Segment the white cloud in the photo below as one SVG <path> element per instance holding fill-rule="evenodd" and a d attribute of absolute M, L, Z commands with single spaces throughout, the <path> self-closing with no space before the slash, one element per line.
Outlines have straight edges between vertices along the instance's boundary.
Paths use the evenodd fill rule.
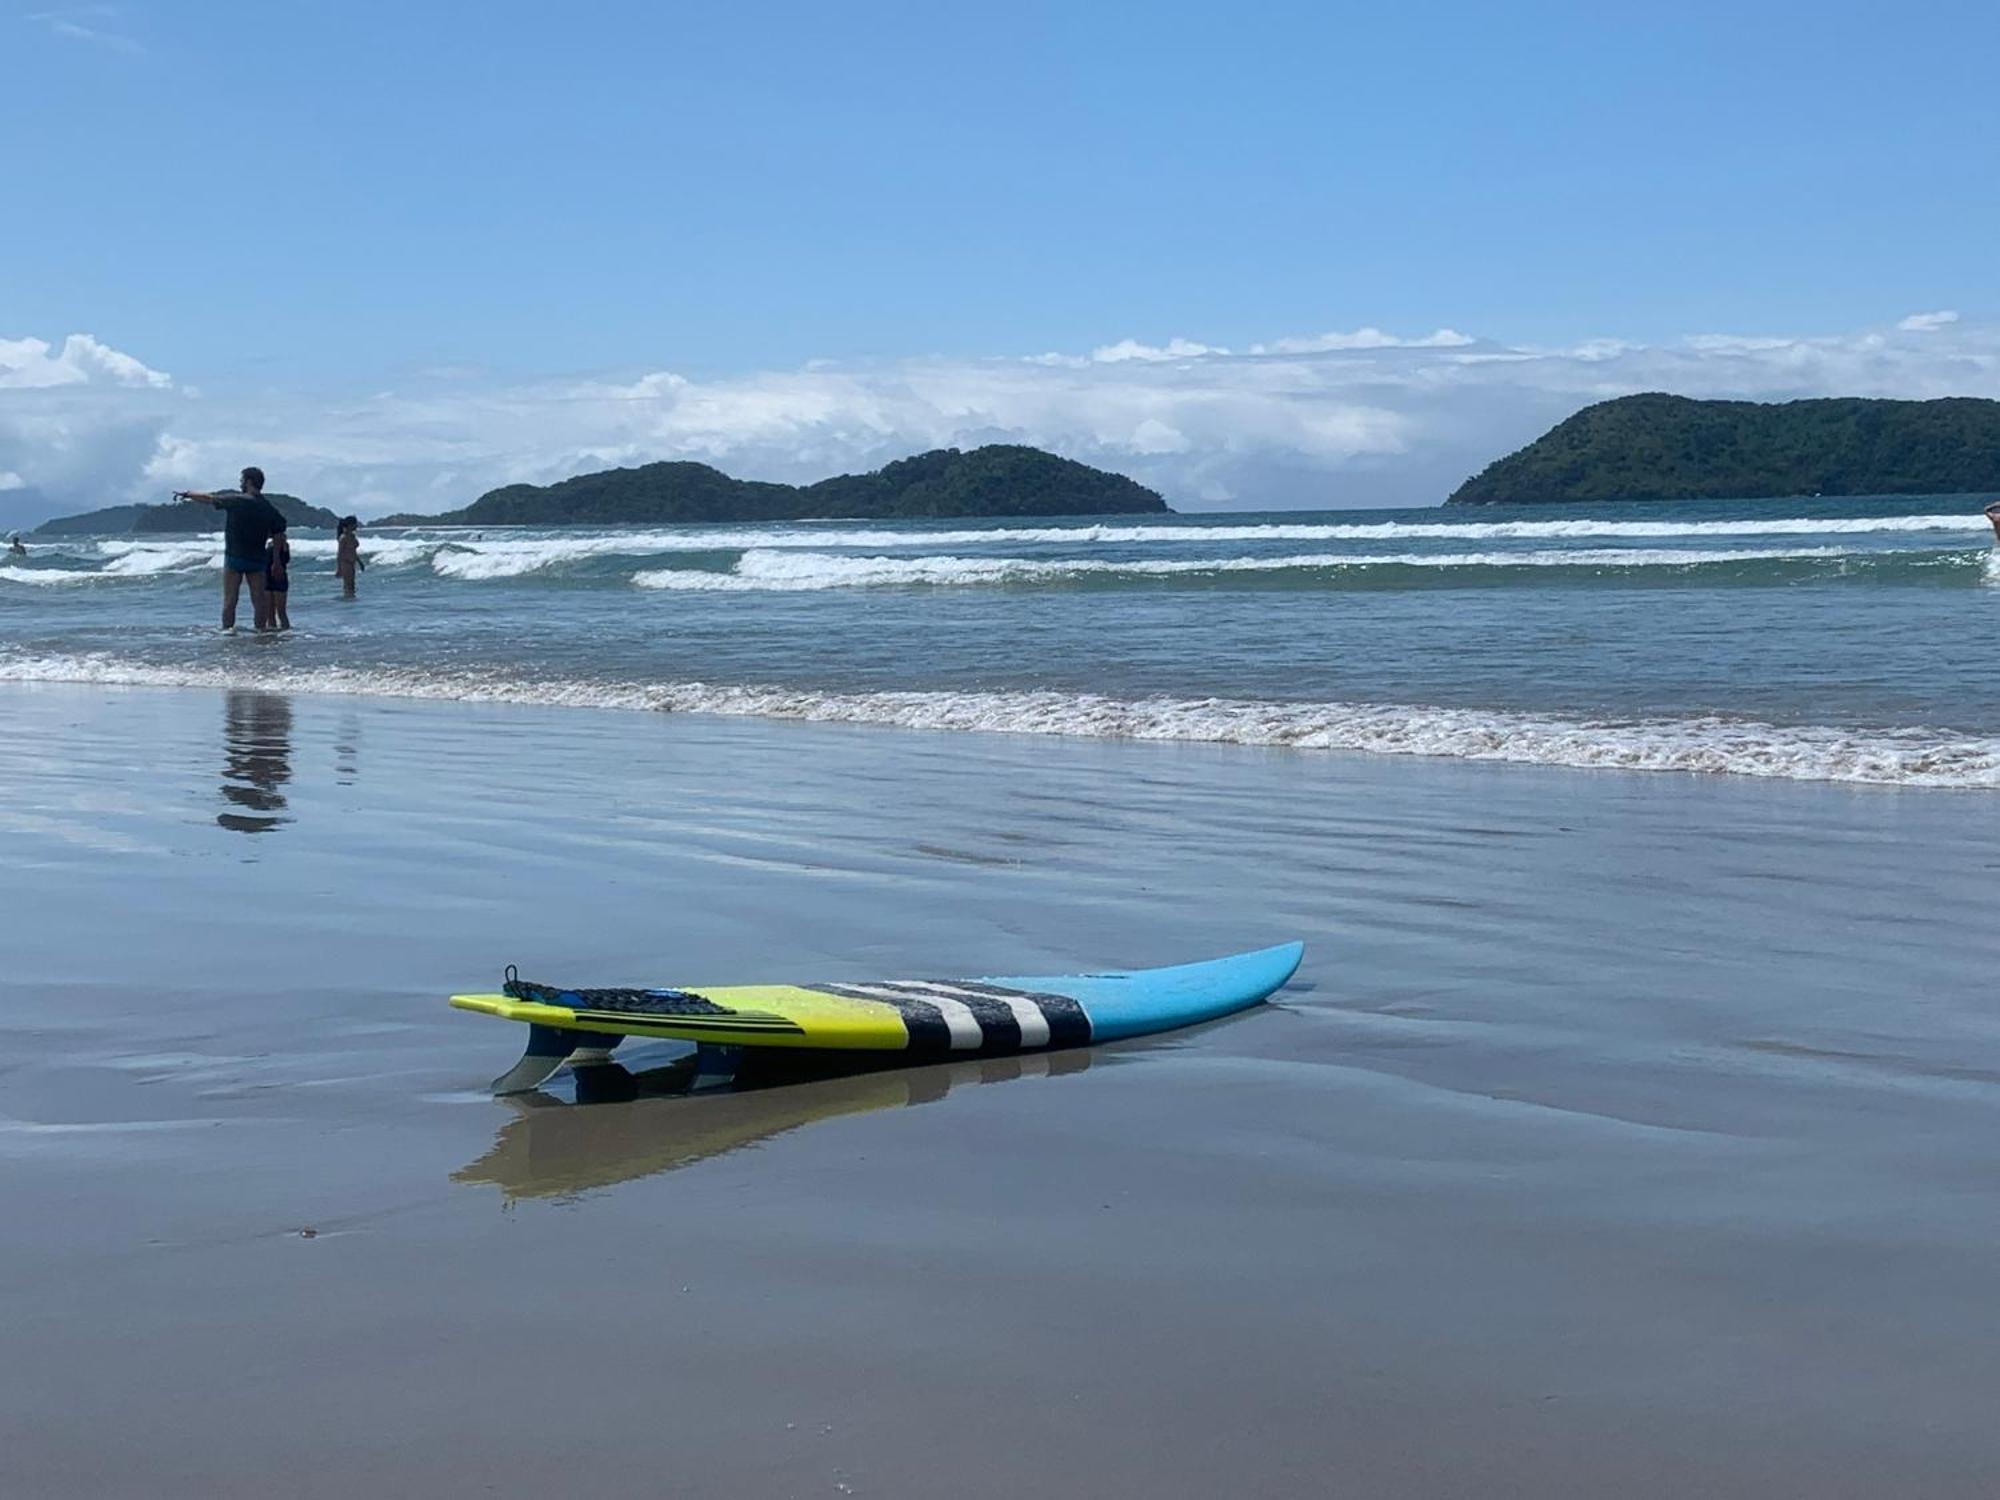
<path fill-rule="evenodd" d="M 244 463 L 261 463 L 277 488 L 363 515 L 454 508 L 495 485 L 662 459 L 697 459 L 746 477 L 803 481 L 870 467 L 929 447 L 1028 442 L 1135 476 L 1182 506 L 1244 508 L 1434 503 L 1469 475 L 1589 402 L 1645 390 L 1771 401 L 1806 396 L 2000 396 L 2000 327 L 1955 322 L 1812 337 L 1706 334 L 1658 345 L 1603 338 L 1554 349 L 1473 340 L 1452 330 L 1404 339 L 1375 330 L 1274 341 L 1246 354 L 1188 340 L 1107 345 L 1151 353 L 838 363 L 702 380 L 663 369 L 617 377 L 508 384 L 451 371 L 332 406 L 302 398 L 226 403 L 205 397 L 94 338 L 0 342 L 0 467 L 22 482 L 0 502 L 0 522 L 228 480 Z"/>
<path fill-rule="evenodd" d="M 169 375 L 149 368 L 135 358 L 106 345 L 89 334 L 71 334 L 58 350 L 40 338 L 0 339 L 0 389 L 40 388 L 89 384 L 99 380 L 115 385 L 158 388 L 170 387 L 173 382 Z"/>
<path fill-rule="evenodd" d="M 103 22 L 119 20 L 123 13 L 122 7 L 108 4 L 90 4 L 31 14 L 27 18 L 41 23 L 54 35 L 70 40 L 129 54 L 137 54 L 145 50 L 134 37 L 108 28 Z"/>
<path fill-rule="evenodd" d="M 58 347 L 38 338 L 0 339 L 0 472 L 12 482 L 0 484 L 0 525 L 11 528 L 69 508 L 126 501 L 139 491 L 147 468 L 174 418 L 188 403 L 170 376 L 87 334 L 72 334 Z"/>
<path fill-rule="evenodd" d="M 1136 425 L 1126 443 L 1132 451 L 1141 454 L 1157 454 L 1180 453 L 1188 451 L 1190 444 L 1186 436 L 1175 428 L 1155 418 L 1148 417 Z"/>
<path fill-rule="evenodd" d="M 1207 345 L 1175 336 L 1164 346 L 1153 346 L 1130 338 L 1093 350 L 1090 359 L 1098 363 L 1117 363 L 1132 361 L 1158 362 L 1196 358 L 1212 355 L 1228 355 L 1228 348 Z M 1055 356 L 1056 362 L 1062 362 L 1062 356 Z"/>
<path fill-rule="evenodd" d="M 1704 353 L 1724 355 L 1733 354 L 1761 354 L 1789 349 L 1800 341 L 1780 336 L 1750 336 L 1719 334 L 1701 334 L 1687 337 L 1684 342 L 1688 348 Z M 1619 353 L 1639 346 L 1608 342 L 1605 346 L 1608 353 Z"/>
<path fill-rule="evenodd" d="M 1898 330 L 1908 332 L 1934 332 L 1959 321 L 1959 313 L 1950 309 L 1912 314 L 1904 318 L 1896 325 Z"/>
<path fill-rule="evenodd" d="M 1384 348 L 1446 348 L 1461 347 L 1475 342 L 1471 337 L 1449 328 L 1441 328 L 1426 336 L 1412 339 L 1400 338 L 1372 326 L 1349 332 L 1330 332 L 1311 336 L 1279 338 L 1268 343 L 1253 344 L 1249 349 L 1251 354 L 1296 354 Z"/>

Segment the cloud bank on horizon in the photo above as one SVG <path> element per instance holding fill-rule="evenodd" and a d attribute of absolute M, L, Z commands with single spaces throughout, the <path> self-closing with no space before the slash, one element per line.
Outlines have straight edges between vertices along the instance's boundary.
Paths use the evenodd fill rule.
<path fill-rule="evenodd" d="M 1465 478 L 1590 402 L 1644 390 L 1769 401 L 1814 396 L 2000 396 L 2000 331 L 1945 310 L 1913 313 L 1892 326 L 1820 337 L 1697 336 L 1657 345 L 1602 339 L 1559 349 L 1502 344 L 1446 328 L 1408 338 L 1373 328 L 1280 338 L 1235 349 L 1177 337 L 1154 345 L 1131 338 L 1081 354 L 836 363 L 700 380 L 666 371 L 504 384 L 449 370 L 338 404 L 280 395 L 223 403 L 93 336 L 0 339 L 0 526 L 25 526 L 51 515 L 227 482 L 244 463 L 262 464 L 278 489 L 363 515 L 455 508 L 497 485 L 664 459 L 701 460 L 743 477 L 803 481 L 869 468 L 927 448 L 1021 441 L 1136 477 L 1185 510 L 1434 504 Z"/>

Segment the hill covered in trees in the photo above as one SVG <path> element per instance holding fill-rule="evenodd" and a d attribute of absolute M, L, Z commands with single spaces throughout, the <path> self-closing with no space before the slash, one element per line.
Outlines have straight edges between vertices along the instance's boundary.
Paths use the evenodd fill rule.
<path fill-rule="evenodd" d="M 437 515 L 396 514 L 374 524 L 582 525 L 781 521 L 820 518 L 894 518 L 1119 514 L 1167 511 L 1163 497 L 1125 477 L 1026 446 L 989 445 L 968 452 L 943 448 L 895 462 L 867 474 L 839 476 L 805 486 L 734 479 L 709 465 L 693 462 L 662 462 L 585 474 L 544 486 L 517 484 L 491 490 L 460 510 Z"/>
<path fill-rule="evenodd" d="M 109 507 L 46 521 L 31 534 L 40 536 L 150 534 L 195 534 L 221 530 L 222 514 L 210 506 L 183 501 L 165 504 L 133 504 Z M 285 516 L 289 526 L 335 529 L 338 519 L 334 512 L 286 494 L 267 493 L 265 497 Z"/>
<path fill-rule="evenodd" d="M 1584 408 L 1526 447 L 1493 463 L 1450 495 L 1449 504 L 1522 504 L 1621 500 L 1758 498 L 1811 495 L 1949 494 L 2000 491 L 2000 401 L 1965 397 L 1916 401 L 1840 398 L 1771 403 L 1694 399 L 1662 394 L 1644 394 L 1609 400 Z"/>

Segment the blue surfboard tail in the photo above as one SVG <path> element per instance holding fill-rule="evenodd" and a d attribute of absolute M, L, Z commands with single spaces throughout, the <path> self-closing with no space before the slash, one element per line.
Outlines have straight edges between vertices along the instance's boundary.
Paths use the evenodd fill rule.
<path fill-rule="evenodd" d="M 1165 968 L 1077 976 L 996 978 L 986 982 L 1027 991 L 1062 995 L 1078 1001 L 1090 1020 L 1092 1041 L 1112 1040 L 1164 1031 L 1219 1018 L 1261 1003 L 1291 979 L 1303 958 L 1303 942 L 1292 942 L 1223 958 Z"/>

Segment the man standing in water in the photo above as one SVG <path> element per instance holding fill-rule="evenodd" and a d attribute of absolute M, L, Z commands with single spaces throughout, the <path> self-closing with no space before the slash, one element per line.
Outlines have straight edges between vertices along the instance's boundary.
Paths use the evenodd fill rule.
<path fill-rule="evenodd" d="M 1996 546 L 2000 546 L 2000 501 L 1996 501 L 1985 508 L 1983 513 L 1993 527 L 1996 535 Z"/>
<path fill-rule="evenodd" d="M 224 512 L 224 552 L 222 628 L 233 629 L 240 589 L 247 580 L 251 595 L 255 628 L 268 629 L 272 612 L 266 586 L 267 547 L 271 537 L 281 523 L 275 507 L 262 496 L 266 476 L 254 465 L 241 471 L 239 490 L 232 492 L 177 492 L 175 499 L 208 503 Z"/>

